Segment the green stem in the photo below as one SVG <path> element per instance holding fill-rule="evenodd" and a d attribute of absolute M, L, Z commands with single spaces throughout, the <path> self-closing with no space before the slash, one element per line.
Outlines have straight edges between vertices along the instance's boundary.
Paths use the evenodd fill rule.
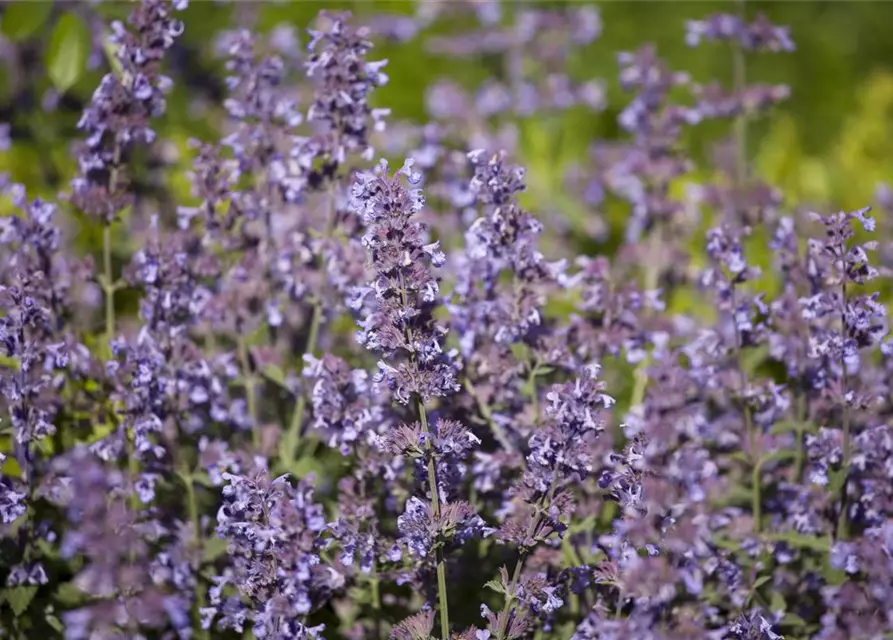
<path fill-rule="evenodd" d="M 428 423 L 426 409 L 422 400 L 418 397 L 417 405 L 422 431 L 425 437 L 425 445 L 428 459 L 427 464 L 428 479 L 431 495 L 433 518 L 436 522 L 440 521 L 441 513 L 436 471 L 436 466 L 433 453 L 433 448 Z M 438 595 L 440 607 L 440 617 L 442 636 L 442 640 L 448 640 L 450 636 L 450 629 L 445 569 L 442 544 L 437 546 L 436 553 L 436 569 L 438 585 Z"/>
<path fill-rule="evenodd" d="M 516 563 L 508 591 L 506 594 L 506 599 L 500 619 L 497 631 L 497 640 L 504 640 L 511 606 L 515 598 L 515 594 L 526 557 L 526 553 L 523 550 Z M 533 523 L 538 527 L 538 515 L 532 522 L 531 526 L 528 530 L 528 534 L 532 535 L 531 529 L 535 530 Z"/>
<path fill-rule="evenodd" d="M 136 455 L 135 433 L 132 429 L 129 434 L 125 426 L 123 435 L 125 439 L 128 467 L 128 472 L 131 483 L 136 483 L 139 475 L 139 461 Z M 131 490 L 128 501 L 134 520 L 134 527 L 136 524 L 137 517 L 141 509 L 139 496 L 135 490 Z M 132 545 L 129 552 L 129 558 L 132 565 L 136 560 L 136 548 Z"/>
<path fill-rule="evenodd" d="M 304 415 L 306 411 L 307 399 L 304 393 L 299 391 L 298 397 L 288 430 L 285 435 L 284 444 L 281 454 L 286 469 L 293 468 L 296 451 L 301 440 Z M 323 313 L 323 307 L 319 301 L 314 301 L 313 309 L 306 352 L 315 355 Z"/>
<path fill-rule="evenodd" d="M 573 535 L 572 531 L 568 531 L 562 542 L 562 551 L 568 568 L 581 567 L 585 565 L 571 540 Z M 579 596 L 571 591 L 570 594 L 570 609 L 572 616 L 578 616 L 580 612 L 581 600 Z"/>
<path fill-rule="evenodd" d="M 249 414 L 252 420 L 252 442 L 256 450 L 259 449 L 261 444 L 259 414 L 257 406 L 256 391 L 257 381 L 254 373 L 251 369 L 247 345 L 245 339 L 240 335 L 238 339 L 238 355 L 242 369 L 242 377 L 246 395 L 246 400 L 248 408 Z"/>
<path fill-rule="evenodd" d="M 849 532 L 849 527 L 847 511 L 847 494 L 851 453 L 851 423 L 850 409 L 847 397 L 849 383 L 845 360 L 841 356 L 842 384 L 841 392 L 843 403 L 843 448 L 842 471 L 845 476 L 841 487 L 840 504 L 837 526 L 837 538 L 841 540 L 847 539 Z M 842 274 L 841 292 L 842 296 L 841 322 L 843 335 L 847 335 L 846 311 L 847 301 L 846 272 Z"/>
<path fill-rule="evenodd" d="M 761 515 L 761 483 L 760 466 L 757 449 L 756 434 L 752 423 L 751 410 L 745 397 L 744 416 L 746 429 L 749 436 L 749 441 L 750 455 L 756 460 L 753 471 L 752 502 L 754 509 L 753 517 L 754 519 L 754 532 L 759 534 L 761 527 L 760 519 Z"/>
<path fill-rule="evenodd" d="M 296 453 L 301 440 L 304 416 L 306 412 L 307 399 L 305 394 L 300 391 L 289 426 L 284 438 L 280 457 L 286 470 L 292 469 L 296 459 Z M 324 313 L 323 302 L 319 299 L 314 300 L 308 339 L 305 349 L 305 353 L 315 355 L 318 347 L 319 335 Z M 326 214 L 324 238 L 329 238 L 332 234 L 336 219 L 336 195 L 334 181 L 328 188 L 328 207 Z M 321 272 L 325 266 L 321 256 L 317 254 L 315 258 L 316 269 Z"/>
<path fill-rule="evenodd" d="M 849 469 L 851 454 L 851 439 L 850 416 L 849 406 L 846 403 L 843 409 L 843 454 L 842 469 L 845 474 L 841 489 L 840 502 L 840 507 L 837 530 L 837 538 L 841 540 L 846 540 L 849 535 L 849 527 L 847 511 L 847 493 L 849 478 Z M 844 375 L 844 385 L 846 385 L 846 375 Z"/>
<path fill-rule="evenodd" d="M 761 484 L 762 460 L 757 460 L 752 471 L 752 483 L 753 487 L 752 496 L 752 508 L 754 533 L 759 534 L 761 531 Z"/>
<path fill-rule="evenodd" d="M 804 438 L 805 434 L 806 410 L 806 393 L 802 390 L 798 392 L 796 402 L 796 418 L 797 424 L 795 433 L 797 439 L 796 446 L 794 472 L 793 482 L 798 483 L 802 475 L 805 462 L 805 445 Z"/>
<path fill-rule="evenodd" d="M 506 597 L 497 631 L 496 640 L 504 640 L 508 623 L 509 615 L 526 558 L 529 553 L 530 549 L 522 549 L 516 563 Z M 526 534 L 525 539 L 532 537 L 540 526 L 542 521 L 542 514 L 548 507 L 557 486 L 558 475 L 554 472 L 549 489 L 542 497 L 536 507 L 536 512 L 529 525 Z"/>
<path fill-rule="evenodd" d="M 113 279 L 112 248 L 111 226 L 113 221 L 112 216 L 107 216 L 104 221 L 103 232 L 103 280 L 101 284 L 103 289 L 105 301 L 105 324 L 106 342 L 111 356 L 111 342 L 115 336 L 115 305 L 114 298 L 118 285 Z M 117 188 L 121 149 L 120 145 L 116 143 L 113 152 L 113 157 L 108 180 L 108 187 L 109 207 L 112 207 L 113 198 Z"/>
<path fill-rule="evenodd" d="M 371 602 L 374 613 L 374 619 L 373 623 L 375 632 L 375 637 L 381 637 L 381 632 L 380 626 L 381 620 L 381 609 L 380 586 L 380 580 L 377 573 L 377 567 L 375 562 L 373 562 L 371 578 L 370 577 L 371 595 Z"/>
<path fill-rule="evenodd" d="M 663 235 L 662 228 L 658 222 L 653 228 L 649 237 L 649 257 L 644 274 L 643 288 L 646 292 L 655 290 L 659 284 L 661 265 L 658 257 L 663 241 Z M 651 356 L 650 351 L 636 366 L 634 372 L 634 385 L 631 393 L 629 407 L 633 408 L 643 403 L 648 381 L 648 368 L 651 363 Z M 621 428 L 618 424 L 616 436 L 620 442 L 625 437 Z"/>
<path fill-rule="evenodd" d="M 539 413 L 539 407 L 538 392 L 536 382 L 536 378 L 539 372 L 538 367 L 538 363 L 535 362 L 530 365 L 530 371 L 528 380 L 528 384 L 530 388 L 531 399 L 533 410 L 533 416 L 534 424 L 538 424 L 540 416 Z"/>
<path fill-rule="evenodd" d="M 760 462 L 757 450 L 757 435 L 753 424 L 751 412 L 747 397 L 747 393 L 749 385 L 747 373 L 743 361 L 743 347 L 737 323 L 737 302 L 735 285 L 732 283 L 731 290 L 732 320 L 734 324 L 735 346 L 735 358 L 740 380 L 740 393 L 742 404 L 742 411 L 745 424 L 745 431 L 748 444 L 748 457 L 754 466 L 752 470 L 752 490 L 753 527 L 755 533 L 759 533 L 761 528 L 761 489 Z"/>
<path fill-rule="evenodd" d="M 505 431 L 496 421 L 491 410 L 490 406 L 483 401 L 470 379 L 466 379 L 465 386 L 470 395 L 475 401 L 482 415 L 486 420 L 495 438 L 506 452 L 513 452 L 514 448 Z"/>
<path fill-rule="evenodd" d="M 743 109 L 735 117 L 736 159 L 736 180 L 738 189 L 742 190 L 746 184 L 747 174 L 747 130 L 748 118 Z M 745 51 L 739 42 L 733 49 L 733 65 L 734 87 L 737 98 L 741 96 L 744 90 L 746 81 L 746 66 Z M 738 8 L 739 16 L 742 21 L 746 21 L 746 0 L 738 0 Z"/>
<path fill-rule="evenodd" d="M 191 473 L 188 469 L 181 469 L 180 476 L 186 490 L 186 499 L 188 513 L 193 530 L 193 544 L 199 559 L 196 568 L 200 569 L 203 545 L 202 543 L 200 515 L 196 498 L 194 483 Z M 197 630 L 196 637 L 203 640 L 208 638 L 207 632 L 200 627 L 200 613 L 206 604 L 205 592 L 202 583 L 200 570 L 196 572 L 196 594 L 195 610 L 193 615 Z"/>
<path fill-rule="evenodd" d="M 115 304 L 114 300 L 115 288 L 112 278 L 111 223 L 107 222 L 103 227 L 103 256 L 104 274 L 103 286 L 105 301 L 105 325 L 106 341 L 109 346 L 115 335 Z"/>
<path fill-rule="evenodd" d="M 651 361 L 650 352 L 638 363 L 634 371 L 634 384 L 630 398 L 630 407 L 631 409 L 642 404 L 647 386 L 648 378 L 647 369 Z"/>

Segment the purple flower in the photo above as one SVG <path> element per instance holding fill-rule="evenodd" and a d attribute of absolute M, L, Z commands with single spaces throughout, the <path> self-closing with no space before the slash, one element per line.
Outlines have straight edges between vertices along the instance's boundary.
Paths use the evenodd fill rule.
<path fill-rule="evenodd" d="M 434 311 L 440 303 L 439 280 L 433 269 L 441 260 L 435 246 L 429 245 L 425 227 L 415 219 L 425 202 L 420 191 L 406 188 L 399 176 L 404 175 L 410 185 L 418 183 L 420 176 L 412 171 L 409 159 L 394 177 L 389 177 L 387 163 L 382 161 L 376 174 L 360 174 L 351 194 L 353 210 L 362 217 L 367 229 L 363 239 L 375 277 L 367 286 L 357 292 L 354 307 L 364 312 L 356 340 L 368 349 L 385 357 L 378 363 L 379 371 L 375 379 L 385 381 L 399 403 L 408 404 L 415 393 L 425 401 L 434 397 L 449 395 L 459 390 L 450 353 L 443 353 L 442 344 L 446 329 L 434 318 Z M 364 302 L 371 293 L 372 302 Z"/>

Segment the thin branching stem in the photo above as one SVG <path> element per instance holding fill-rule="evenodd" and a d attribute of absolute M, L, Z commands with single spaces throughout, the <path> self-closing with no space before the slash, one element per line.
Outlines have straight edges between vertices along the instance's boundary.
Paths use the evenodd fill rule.
<path fill-rule="evenodd" d="M 742 107 L 735 118 L 734 125 L 736 152 L 736 185 L 740 196 L 746 184 L 748 168 L 747 143 L 747 134 L 748 118 Z M 739 41 L 733 48 L 733 80 L 736 97 L 740 100 L 744 91 L 746 82 L 746 59 L 744 45 Z M 739 17 L 742 22 L 746 21 L 746 0 L 737 0 Z"/>
<path fill-rule="evenodd" d="M 285 435 L 282 453 L 284 469 L 291 469 L 294 464 L 298 447 L 301 441 L 304 418 L 306 412 L 307 400 L 306 394 L 300 390 L 288 429 Z M 317 351 L 321 326 L 324 314 L 324 301 L 317 297 L 313 301 L 311 320 L 307 343 L 305 349 L 306 354 L 315 355 Z M 336 208 L 336 196 L 334 186 L 331 186 L 328 192 L 328 206 L 326 211 L 325 238 L 330 237 L 335 224 Z M 317 272 L 322 272 L 325 265 L 321 255 L 317 254 L 315 258 Z"/>
<path fill-rule="evenodd" d="M 238 339 L 238 355 L 242 370 L 242 379 L 245 391 L 249 415 L 252 421 L 252 443 L 255 448 L 259 449 L 261 445 L 260 424 L 256 393 L 257 381 L 255 373 L 251 368 L 248 346 L 245 338 L 241 334 Z"/>
<path fill-rule="evenodd" d="M 840 491 L 840 506 L 836 531 L 838 540 L 848 539 L 849 531 L 847 497 L 849 478 L 849 469 L 851 458 L 851 419 L 848 392 L 849 383 L 846 363 L 842 352 L 840 365 L 842 374 L 841 391 L 843 405 L 842 410 L 843 440 L 843 454 L 841 471 L 844 475 Z M 841 330 L 845 339 L 847 332 L 847 322 L 846 318 L 847 298 L 846 274 L 845 269 L 842 274 L 841 291 Z"/>
<path fill-rule="evenodd" d="M 505 602 L 499 622 L 497 631 L 496 640 L 504 640 L 508 624 L 509 617 L 525 562 L 531 550 L 524 548 L 521 552 L 517 560 L 505 598 Z M 542 514 L 548 511 L 552 499 L 557 488 L 558 474 L 553 473 L 549 489 L 541 498 L 535 508 L 536 512 L 533 516 L 526 532 L 525 539 L 532 539 L 542 524 Z"/>
<path fill-rule="evenodd" d="M 493 433 L 494 437 L 504 450 L 510 453 L 514 451 L 514 448 L 504 429 L 497 422 L 491 408 L 482 398 L 471 380 L 466 378 L 465 383 L 465 387 L 469 394 L 475 401 L 482 415 Z"/>
<path fill-rule="evenodd" d="M 427 465 L 428 481 L 430 488 L 433 519 L 438 522 L 440 521 L 441 511 L 434 454 L 431 436 L 429 429 L 426 409 L 422 398 L 417 398 L 417 408 L 421 425 L 421 429 L 425 439 L 425 446 L 427 454 Z M 443 549 L 442 545 L 438 545 L 436 552 L 436 569 L 438 585 L 438 596 L 440 608 L 440 617 L 442 636 L 443 640 L 449 640 L 450 628 L 448 609 L 448 600 Z"/>

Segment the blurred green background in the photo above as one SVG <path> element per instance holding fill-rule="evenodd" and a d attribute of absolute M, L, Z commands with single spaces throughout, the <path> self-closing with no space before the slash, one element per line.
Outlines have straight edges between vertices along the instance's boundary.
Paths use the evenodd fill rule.
<path fill-rule="evenodd" d="M 747 80 L 790 84 L 793 97 L 752 126 L 750 155 L 758 175 L 783 190 L 788 202 L 823 208 L 854 208 L 872 202 L 877 182 L 893 179 L 893 37 L 893 2 L 755 2 L 746 3 L 749 17 L 763 11 L 775 24 L 788 25 L 798 48 L 794 54 L 767 54 L 748 57 Z M 31 193 L 52 196 L 65 188 L 75 169 L 69 146 L 79 138 L 75 122 L 108 64 L 102 55 L 103 23 L 127 16 L 131 3 L 8 2 L 0 5 L 0 121 L 11 124 L 11 145 L 0 153 L 0 171 L 25 184 Z M 617 136 L 616 116 L 628 100 L 617 88 L 615 54 L 651 41 L 675 69 L 689 71 L 696 80 L 731 82 L 731 51 L 718 44 L 690 50 L 684 43 L 684 21 L 737 8 L 732 2 L 609 2 L 593 3 L 602 15 L 603 33 L 595 44 L 576 53 L 570 64 L 574 77 L 602 79 L 609 83 L 609 108 L 600 114 L 572 110 L 558 119 L 521 122 L 523 162 L 536 180 L 531 206 L 549 208 L 561 184 L 563 168 L 584 156 L 590 140 Z M 419 2 L 192 2 L 183 15 L 187 30 L 166 68 L 176 83 L 166 116 L 156 129 L 169 144 L 154 157 L 139 157 L 137 163 L 182 163 L 181 170 L 164 172 L 163 184 L 135 177 L 134 190 L 154 192 L 162 208 L 189 197 L 185 174 L 191 154 L 186 147 L 188 138 L 216 139 L 221 120 L 222 68 L 214 53 L 214 37 L 221 30 L 246 23 L 263 32 L 280 25 L 292 25 L 300 37 L 319 9 L 349 9 L 360 17 L 383 13 L 412 14 Z M 444 75 L 474 87 L 485 74 L 480 61 L 439 58 L 425 51 L 423 37 L 406 43 L 382 43 L 374 54 L 389 58 L 390 85 L 376 94 L 376 102 L 393 108 L 393 118 L 424 122 L 424 87 Z M 717 131 L 705 126 L 691 137 L 690 153 L 705 161 Z M 77 237 L 89 249 L 95 238 L 89 231 Z M 709 161 L 704 162 L 699 172 L 710 173 Z"/>

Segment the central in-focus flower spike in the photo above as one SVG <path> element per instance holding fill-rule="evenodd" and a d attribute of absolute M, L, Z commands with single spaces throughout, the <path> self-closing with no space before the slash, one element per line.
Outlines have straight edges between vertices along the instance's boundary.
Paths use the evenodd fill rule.
<path fill-rule="evenodd" d="M 396 174 L 389 176 L 387 163 L 383 160 L 375 173 L 361 174 L 351 190 L 351 206 L 362 219 L 367 230 L 363 238 L 374 274 L 368 285 L 358 292 L 353 305 L 358 309 L 364 307 L 367 294 L 374 293 L 374 303 L 367 306 L 357 337 L 359 344 L 380 355 L 378 379 L 386 382 L 401 403 L 408 405 L 414 393 L 424 402 L 434 397 L 443 397 L 459 390 L 451 354 L 443 353 L 442 344 L 446 329 L 435 320 L 434 312 L 439 303 L 439 279 L 432 269 L 443 265 L 445 257 L 437 242 L 429 242 L 426 227 L 414 218 L 425 204 L 421 190 L 405 187 L 401 175 L 409 185 L 418 185 L 422 176 L 412 170 L 413 161 L 408 159 Z"/>
<path fill-rule="evenodd" d="M 386 161 L 382 161 L 377 172 L 360 176 L 352 188 L 351 205 L 368 230 L 362 238 L 374 273 L 371 282 L 355 297 L 354 306 L 363 312 L 357 342 L 382 356 L 376 380 L 387 383 L 400 403 L 410 405 L 414 400 L 419 420 L 418 425 L 400 428 L 405 437 L 389 438 L 390 446 L 417 459 L 420 469 L 427 472 L 428 505 L 415 495 L 407 501 L 404 514 L 398 520 L 402 543 L 418 557 L 426 557 L 434 549 L 442 639 L 450 638 L 444 550 L 448 542 L 460 544 L 484 531 L 483 522 L 469 503 L 455 502 L 448 504 L 451 454 L 467 451 L 470 434 L 459 426 L 439 421 L 432 432 L 429 428 L 426 404 L 430 398 L 447 396 L 459 390 L 453 353 L 445 354 L 441 345 L 447 330 L 436 321 L 434 312 L 440 303 L 439 280 L 432 269 L 443 265 L 445 257 L 437 242 L 429 242 L 426 227 L 415 218 L 425 203 L 420 190 L 411 188 L 421 182 L 421 174 L 412 170 L 413 160 L 407 160 L 399 171 L 391 177 Z M 367 302 L 370 292 L 375 297 Z"/>

